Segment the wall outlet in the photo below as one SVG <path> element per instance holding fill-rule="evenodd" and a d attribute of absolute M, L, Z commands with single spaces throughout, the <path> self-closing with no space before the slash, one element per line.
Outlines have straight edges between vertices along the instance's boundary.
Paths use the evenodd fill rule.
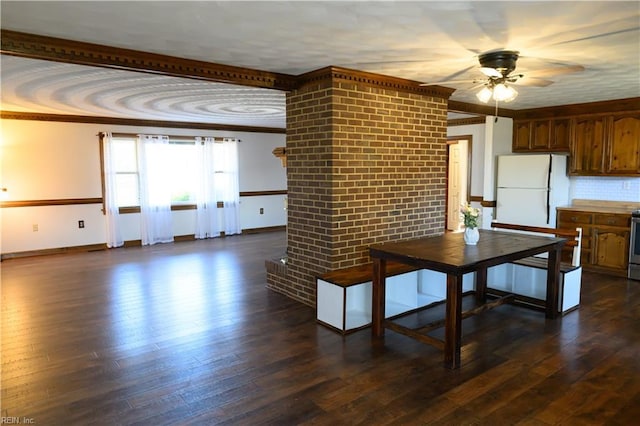
<path fill-rule="evenodd" d="M 38 232 L 39 228 L 38 229 L 38 224 L 33 224 L 32 227 L 33 232 Z"/>
<path fill-rule="evenodd" d="M 623 190 L 630 190 L 631 185 L 629 181 L 623 181 Z"/>
<path fill-rule="evenodd" d="M 260 215 L 264 214 L 264 208 L 260 208 L 259 210 L 259 214 L 262 214 Z"/>
<path fill-rule="evenodd" d="M 81 229 L 85 227 L 84 220 L 79 220 L 78 223 L 78 227 Z"/>

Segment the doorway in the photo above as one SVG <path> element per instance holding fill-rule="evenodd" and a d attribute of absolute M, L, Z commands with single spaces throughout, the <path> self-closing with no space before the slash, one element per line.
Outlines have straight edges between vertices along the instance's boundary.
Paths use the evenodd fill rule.
<path fill-rule="evenodd" d="M 471 172 L 471 154 L 472 136 L 453 136 L 447 139 L 447 193 L 445 230 L 454 232 L 462 230 L 462 221 L 460 213 L 460 208 L 462 204 L 469 202 L 470 198 Z"/>

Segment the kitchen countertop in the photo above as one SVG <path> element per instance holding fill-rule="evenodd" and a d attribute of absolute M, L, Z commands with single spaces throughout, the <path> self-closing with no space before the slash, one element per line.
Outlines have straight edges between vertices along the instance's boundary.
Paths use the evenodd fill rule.
<path fill-rule="evenodd" d="M 630 214 L 634 210 L 640 209 L 640 202 L 622 201 L 611 201 L 593 200 L 573 199 L 571 206 L 562 207 L 558 207 L 558 210 L 573 211 L 580 211 L 600 213 L 621 214 Z"/>

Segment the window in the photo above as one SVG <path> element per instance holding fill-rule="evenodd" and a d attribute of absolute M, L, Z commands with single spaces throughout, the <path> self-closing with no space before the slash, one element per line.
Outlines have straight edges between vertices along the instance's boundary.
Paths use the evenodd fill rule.
<path fill-rule="evenodd" d="M 116 172 L 117 202 L 119 207 L 131 207 L 140 205 L 140 186 L 138 167 L 136 143 L 136 138 L 132 137 L 120 138 L 113 137 L 113 153 Z M 170 144 L 169 148 L 172 161 L 172 168 L 166 172 L 171 175 L 169 190 L 171 194 L 172 204 L 195 204 L 195 186 L 197 169 L 194 163 L 196 159 L 194 153 L 195 142 L 176 142 Z"/>
<path fill-rule="evenodd" d="M 109 134 L 101 133 L 100 140 L 103 163 L 104 208 L 109 236 L 108 247 L 122 246 L 120 213 L 140 213 L 141 240 L 143 245 L 173 241 L 172 210 L 195 209 L 194 225 L 194 238 L 214 238 L 222 234 L 232 235 L 242 233 L 239 218 L 238 155 L 237 139 L 226 138 L 198 137 L 191 138 L 154 135 Z"/>
<path fill-rule="evenodd" d="M 197 180 L 196 156 L 194 154 L 194 149 L 195 143 L 186 143 L 181 142 L 177 143 L 172 143 L 169 148 L 171 152 L 172 164 L 172 170 L 169 171 L 172 177 L 170 184 L 170 188 L 172 204 L 191 204 L 195 203 L 195 187 Z"/>
<path fill-rule="evenodd" d="M 171 195 L 172 205 L 192 205 L 196 203 L 196 189 L 198 185 L 198 180 L 200 155 L 196 149 L 195 137 L 193 141 L 181 140 L 170 140 L 169 146 L 171 161 L 171 168 L 166 171 L 170 177 L 168 186 Z M 138 167 L 137 138 L 134 134 L 130 136 L 112 136 L 114 169 L 116 173 L 117 199 L 117 207 L 136 207 L 140 205 L 140 177 Z M 214 160 L 209 173 L 216 173 L 215 195 L 217 199 L 221 201 L 225 199 L 225 189 L 234 187 L 229 180 L 237 177 L 225 172 L 225 157 L 218 155 L 214 155 Z M 215 144 L 217 149 L 219 144 Z"/>
<path fill-rule="evenodd" d="M 124 207 L 138 206 L 140 198 L 139 187 L 139 177 L 137 161 L 136 140 L 129 138 L 114 138 L 112 139 L 113 147 L 113 154 L 114 166 L 116 174 L 117 198 L 117 206 Z"/>

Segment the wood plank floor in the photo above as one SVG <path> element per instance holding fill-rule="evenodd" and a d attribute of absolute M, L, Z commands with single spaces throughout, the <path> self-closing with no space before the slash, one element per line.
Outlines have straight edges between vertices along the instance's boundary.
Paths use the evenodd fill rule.
<path fill-rule="evenodd" d="M 276 232 L 213 240 L 8 260 L 1 263 L 2 293 L 2 416 L 19 416 L 43 425 L 96 425 L 308 424 L 331 425 L 355 424 L 530 425 L 638 424 L 640 417 L 640 282 L 584 272 L 582 307 L 558 320 L 545 320 L 543 313 L 508 305 L 463 321 L 462 369 L 455 371 L 443 369 L 441 352 L 388 330 L 384 341 L 372 342 L 369 329 L 343 337 L 315 323 L 315 310 L 265 288 L 264 260 L 284 250 L 285 234 Z M 438 316 L 437 310 L 419 315 Z"/>

